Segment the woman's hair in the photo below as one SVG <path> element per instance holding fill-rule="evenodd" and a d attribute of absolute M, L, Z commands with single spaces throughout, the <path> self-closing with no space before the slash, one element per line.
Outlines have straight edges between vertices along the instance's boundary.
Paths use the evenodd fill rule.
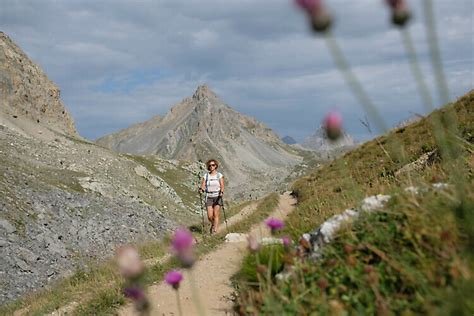
<path fill-rule="evenodd" d="M 218 168 L 219 164 L 219 162 L 215 159 L 211 159 L 207 161 L 206 164 L 207 169 L 209 170 L 209 167 L 211 166 L 209 166 L 211 162 L 214 162 L 216 165 L 216 169 Z"/>

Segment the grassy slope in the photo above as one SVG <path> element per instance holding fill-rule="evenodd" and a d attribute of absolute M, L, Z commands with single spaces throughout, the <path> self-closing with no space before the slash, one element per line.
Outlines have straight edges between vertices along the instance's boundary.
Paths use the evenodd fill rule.
<path fill-rule="evenodd" d="M 388 136 L 381 136 L 298 180 L 293 188 L 299 199 L 298 209 L 290 216 L 284 233 L 297 240 L 302 233 L 312 231 L 327 218 L 344 210 L 359 205 L 362 197 L 380 193 L 391 194 L 393 197 L 385 212 L 378 212 L 362 219 L 341 233 L 334 243 L 325 248 L 325 258 L 315 264 L 308 262 L 298 264 L 294 275 L 290 282 L 275 283 L 262 280 L 259 287 L 252 286 L 250 282 L 255 281 L 249 270 L 253 260 L 247 259 L 242 271 L 239 285 L 241 295 L 239 304 L 241 313 L 280 314 L 282 310 L 289 314 L 304 314 L 315 311 L 322 315 L 347 311 L 351 314 L 379 314 L 409 312 L 420 313 L 469 312 L 474 308 L 463 289 L 473 289 L 473 283 L 470 276 L 473 266 L 472 254 L 468 251 L 473 235 L 473 171 L 474 92 L 472 91 L 452 105 L 446 106 L 429 117 L 408 127 L 392 131 Z M 441 115 L 443 121 L 449 120 L 453 113 L 457 117 L 459 138 L 451 137 L 451 142 L 459 145 L 453 158 L 438 148 L 431 132 L 434 115 Z M 395 177 L 395 172 L 408 163 L 417 160 L 423 153 L 438 149 L 439 160 L 423 170 L 410 172 Z M 452 182 L 451 189 L 442 192 L 430 190 L 426 193 L 415 195 L 406 192 L 402 189 L 411 185 L 429 188 L 432 182 Z"/>

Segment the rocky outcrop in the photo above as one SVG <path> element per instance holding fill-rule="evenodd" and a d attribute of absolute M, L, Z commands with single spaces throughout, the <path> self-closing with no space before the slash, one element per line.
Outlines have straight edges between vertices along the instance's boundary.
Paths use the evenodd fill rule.
<path fill-rule="evenodd" d="M 211 158 L 215 158 L 221 162 L 220 171 L 225 175 L 231 197 L 256 197 L 275 188 L 275 185 L 287 177 L 295 166 L 302 161 L 299 151 L 283 143 L 279 137 L 269 128 L 255 119 L 241 114 L 222 102 L 214 92 L 206 85 L 201 85 L 192 96 L 173 106 L 164 117 L 153 118 L 146 122 L 137 124 L 119 132 L 98 139 L 97 143 L 117 151 L 136 154 L 153 154 L 169 159 L 175 159 L 192 161 L 197 160 L 205 161 Z"/>
<path fill-rule="evenodd" d="M 24 52 L 4 33 L 0 31 L 0 99 L 1 103 L 0 112 L 0 116 L 5 116 L 13 122 L 17 119 L 21 119 L 26 118 L 33 124 L 58 131 L 70 135 L 78 135 L 74 126 L 74 121 L 60 99 L 60 91 L 56 85 L 48 79 L 45 73 L 41 70 L 39 66 L 32 62 Z"/>
<path fill-rule="evenodd" d="M 334 215 L 328 219 L 315 230 L 309 233 L 303 234 L 298 243 L 298 251 L 301 256 L 309 257 L 314 260 L 321 257 L 321 250 L 324 246 L 332 241 L 343 226 L 352 222 L 360 216 L 362 212 L 371 212 L 375 210 L 382 209 L 386 203 L 392 198 L 388 195 L 377 194 L 379 195 L 367 197 L 362 201 L 362 204 L 359 209 L 346 209 L 343 213 Z"/>

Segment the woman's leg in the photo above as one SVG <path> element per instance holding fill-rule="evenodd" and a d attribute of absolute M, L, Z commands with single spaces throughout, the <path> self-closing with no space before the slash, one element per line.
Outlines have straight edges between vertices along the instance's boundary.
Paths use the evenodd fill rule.
<path fill-rule="evenodd" d="M 208 219 L 211 224 L 211 232 L 212 232 L 214 225 L 214 213 L 213 206 L 207 206 L 207 213 Z"/>
<path fill-rule="evenodd" d="M 214 227 L 214 231 L 217 232 L 219 223 L 220 215 L 220 205 L 215 205 L 213 208 Z"/>

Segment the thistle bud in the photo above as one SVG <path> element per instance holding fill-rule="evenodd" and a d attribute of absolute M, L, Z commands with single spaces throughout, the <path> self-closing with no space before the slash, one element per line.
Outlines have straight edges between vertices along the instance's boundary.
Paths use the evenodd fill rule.
<path fill-rule="evenodd" d="M 265 221 L 266 224 L 270 229 L 273 236 L 275 234 L 277 230 L 282 229 L 284 226 L 284 222 L 278 219 L 274 218 L 270 218 Z"/>
<path fill-rule="evenodd" d="M 332 25 L 332 18 L 330 14 L 325 9 L 321 9 L 321 10 L 311 16 L 311 24 L 313 31 L 323 33 L 329 30 Z"/>
<path fill-rule="evenodd" d="M 325 32 L 329 29 L 332 24 L 332 20 L 331 16 L 324 6 L 322 0 L 295 0 L 295 3 L 303 10 L 307 13 L 310 20 L 312 29 L 316 32 Z"/>
<path fill-rule="evenodd" d="M 408 22 L 411 17 L 410 11 L 409 10 L 404 0 L 386 0 L 387 5 L 391 8 L 392 14 L 392 23 L 397 26 L 403 27 Z"/>
<path fill-rule="evenodd" d="M 339 113 L 334 111 L 329 113 L 328 113 L 325 118 L 323 124 L 324 129 L 328 138 L 329 139 L 333 141 L 337 140 L 342 134 L 342 119 Z"/>
<path fill-rule="evenodd" d="M 165 275 L 165 279 L 166 283 L 170 285 L 176 290 L 180 289 L 179 288 L 180 282 L 182 281 L 183 277 L 183 276 L 180 272 L 173 270 L 172 270 Z"/>

